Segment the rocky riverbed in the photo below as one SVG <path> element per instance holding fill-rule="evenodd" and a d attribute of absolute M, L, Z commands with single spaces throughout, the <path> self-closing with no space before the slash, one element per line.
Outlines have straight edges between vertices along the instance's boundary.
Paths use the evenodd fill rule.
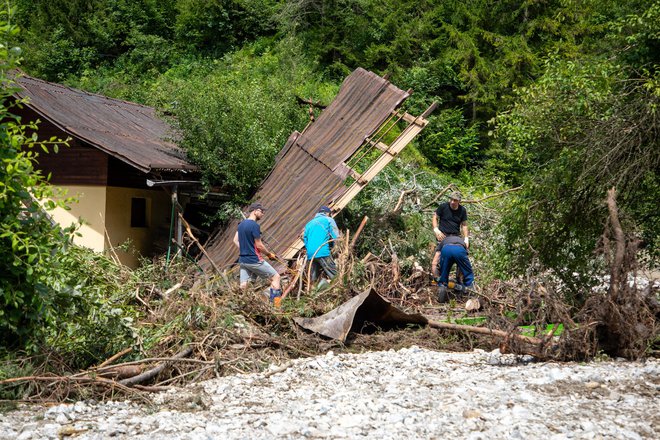
<path fill-rule="evenodd" d="M 653 359 L 642 362 L 611 361 L 582 364 L 536 363 L 519 357 L 492 352 L 446 353 L 412 347 L 396 351 L 335 355 L 330 352 L 323 356 L 296 360 L 286 365 L 274 366 L 265 373 L 226 377 L 162 393 L 149 405 L 125 401 L 101 403 L 83 402 L 46 407 L 26 406 L 0 415 L 0 439 L 175 439 L 301 439 L 305 438 L 440 439 L 660 439 L 660 360 Z"/>

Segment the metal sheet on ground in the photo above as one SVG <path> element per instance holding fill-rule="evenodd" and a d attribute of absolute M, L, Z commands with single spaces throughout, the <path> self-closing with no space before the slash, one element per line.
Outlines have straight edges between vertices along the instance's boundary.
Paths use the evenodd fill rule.
<path fill-rule="evenodd" d="M 371 289 L 354 297 L 340 306 L 325 314 L 314 318 L 295 317 L 293 322 L 306 329 L 330 338 L 345 341 L 350 332 L 361 332 L 367 329 L 379 328 L 385 330 L 403 327 L 412 324 L 425 325 L 429 322 L 423 315 L 406 313 L 395 307 L 388 301 Z"/>

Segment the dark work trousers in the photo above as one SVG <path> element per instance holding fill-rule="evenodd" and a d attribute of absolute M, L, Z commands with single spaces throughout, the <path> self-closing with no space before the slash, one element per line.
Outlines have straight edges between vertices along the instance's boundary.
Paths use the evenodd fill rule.
<path fill-rule="evenodd" d="M 463 274 L 465 286 L 469 287 L 473 284 L 474 276 L 472 267 L 468 257 L 468 253 L 464 246 L 456 244 L 449 244 L 442 247 L 439 264 L 440 274 L 439 284 L 447 285 L 450 272 L 454 264 L 455 263 Z"/>
<path fill-rule="evenodd" d="M 336 264 L 331 256 L 321 257 L 314 258 L 311 262 L 311 273 L 312 281 L 316 281 L 316 280 L 320 274 L 320 271 L 323 271 L 328 279 L 332 279 L 337 273 L 337 269 Z"/>

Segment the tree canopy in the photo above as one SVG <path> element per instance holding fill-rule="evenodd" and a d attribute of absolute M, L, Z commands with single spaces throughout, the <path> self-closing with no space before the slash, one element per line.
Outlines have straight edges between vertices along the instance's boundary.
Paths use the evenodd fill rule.
<path fill-rule="evenodd" d="M 305 128 L 308 109 L 299 98 L 328 105 L 344 77 L 358 66 L 386 75 L 399 87 L 415 91 L 406 104 L 409 111 L 419 113 L 435 100 L 441 104 L 409 154 L 397 165 L 403 175 L 416 175 L 411 168 L 439 177 L 424 179 L 432 185 L 453 179 L 484 192 L 505 186 L 525 186 L 501 211 L 503 216 L 489 257 L 502 272 L 521 273 L 533 261 L 571 281 L 572 274 L 602 263 L 594 255 L 607 213 L 603 204 L 607 188 L 617 187 L 625 223 L 644 241 L 649 262 L 657 264 L 660 218 L 657 202 L 660 198 L 658 127 L 660 44 L 660 2 L 656 0 L 443 1 L 397 0 L 212 0 L 13 0 L 23 32 L 6 36 L 5 57 L 18 45 L 26 55 L 22 66 L 29 74 L 115 97 L 152 105 L 173 116 L 190 159 L 202 167 L 206 184 L 224 186 L 237 204 L 248 200 L 273 163 L 274 156 L 292 130 Z M 8 117 L 5 132 L 6 145 L 15 145 L 21 137 L 20 122 Z M 21 160 L 26 171 L 31 159 L 12 150 L 10 161 Z M 361 205 L 378 210 L 378 195 L 367 192 L 374 199 Z M 419 219 L 399 228 L 425 227 Z M 20 218 L 14 204 L 13 222 Z"/>

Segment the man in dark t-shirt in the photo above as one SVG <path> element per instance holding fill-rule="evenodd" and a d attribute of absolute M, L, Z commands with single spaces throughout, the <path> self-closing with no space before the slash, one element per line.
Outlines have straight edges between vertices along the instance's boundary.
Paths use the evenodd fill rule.
<path fill-rule="evenodd" d="M 275 259 L 275 254 L 269 251 L 262 242 L 261 238 L 260 225 L 256 222 L 263 217 L 265 209 L 260 203 L 255 203 L 249 206 L 249 216 L 239 224 L 238 228 L 233 240 L 239 251 L 240 281 L 241 288 L 247 287 L 248 281 L 252 280 L 256 277 L 266 278 L 270 279 L 270 301 L 277 305 L 282 294 L 280 280 L 280 276 L 270 264 L 264 260 L 262 254 L 271 259 Z"/>
<path fill-rule="evenodd" d="M 461 195 L 458 191 L 451 193 L 449 202 L 442 203 L 437 209 L 434 214 L 433 221 L 434 232 L 439 243 L 447 236 L 460 236 L 462 231 L 463 237 L 467 239 L 468 235 L 467 218 L 467 212 L 464 206 L 460 205 Z M 465 241 L 469 244 L 469 239 Z"/>
<path fill-rule="evenodd" d="M 469 241 L 467 222 L 467 211 L 460 203 L 462 197 L 459 191 L 455 191 L 449 195 L 449 202 L 441 204 L 435 212 L 433 218 L 434 233 L 438 241 L 432 264 L 432 273 L 438 284 L 438 297 L 441 302 L 445 302 L 449 275 L 452 267 L 455 263 L 463 274 L 465 286 L 459 287 L 471 287 L 474 279 L 472 268 L 468 257 Z"/>

